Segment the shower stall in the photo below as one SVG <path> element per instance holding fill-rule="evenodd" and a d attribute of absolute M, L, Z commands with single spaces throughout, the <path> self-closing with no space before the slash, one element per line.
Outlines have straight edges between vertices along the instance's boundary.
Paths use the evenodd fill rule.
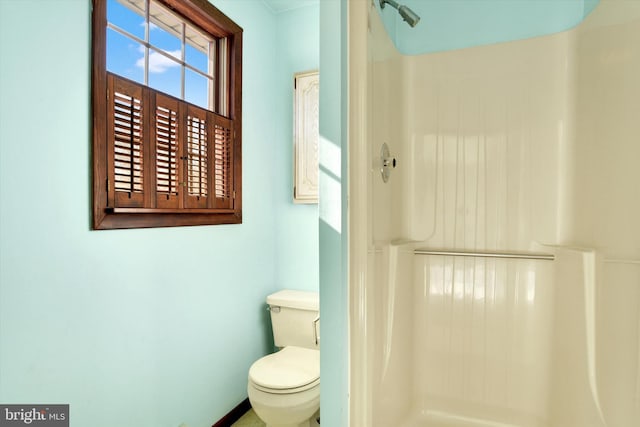
<path fill-rule="evenodd" d="M 602 0 L 580 24 L 568 30 L 537 37 L 431 53 L 404 55 L 398 52 L 383 25 L 377 0 L 349 0 L 349 107 L 350 425 L 356 427 L 640 427 L 640 1 Z M 421 25 L 429 25 L 429 18 L 414 0 Z"/>

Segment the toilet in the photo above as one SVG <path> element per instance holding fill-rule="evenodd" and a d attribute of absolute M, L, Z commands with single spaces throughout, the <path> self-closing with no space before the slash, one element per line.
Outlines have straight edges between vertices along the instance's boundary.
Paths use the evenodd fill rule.
<path fill-rule="evenodd" d="M 253 363 L 249 371 L 248 380 L 248 395 L 250 403 L 258 417 L 269 427 L 318 427 L 320 399 L 320 383 L 319 298 L 317 292 L 283 290 L 267 296 L 268 309 L 270 313 L 275 345 L 280 349 L 276 352 L 265 356 Z"/>

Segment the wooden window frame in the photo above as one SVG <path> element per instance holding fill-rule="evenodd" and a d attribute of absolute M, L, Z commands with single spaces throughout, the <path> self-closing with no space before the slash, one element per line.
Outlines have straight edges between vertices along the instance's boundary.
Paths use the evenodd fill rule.
<path fill-rule="evenodd" d="M 147 180 L 155 166 L 154 154 L 144 153 L 145 169 L 144 193 L 139 197 L 141 201 L 133 206 L 117 206 L 113 200 L 113 183 L 109 178 L 113 173 L 114 164 L 109 152 L 109 81 L 111 77 L 106 68 L 107 0 L 92 0 L 92 92 L 93 138 L 92 152 L 93 162 L 93 229 L 114 229 L 229 224 L 242 223 L 242 170 L 241 166 L 242 114 L 242 29 L 206 0 L 155 0 L 201 30 L 216 38 L 225 40 L 229 71 L 225 93 L 218 97 L 227 99 L 229 111 L 223 111 L 226 117 L 206 110 L 209 127 L 210 147 L 216 144 L 220 128 L 225 127 L 231 139 L 230 151 L 226 154 L 230 167 L 220 171 L 220 156 L 208 155 L 208 173 L 220 175 L 230 182 L 231 193 L 230 200 L 218 199 L 216 186 L 210 179 L 208 201 L 206 205 L 181 202 L 179 207 L 166 208 L 157 205 L 155 178 Z M 150 93 L 168 97 L 159 91 L 145 87 L 141 99 L 147 115 L 155 108 L 155 98 Z M 143 119 L 143 138 L 149 138 L 154 131 L 149 119 Z M 181 114 L 187 115 L 191 105 L 181 100 Z"/>

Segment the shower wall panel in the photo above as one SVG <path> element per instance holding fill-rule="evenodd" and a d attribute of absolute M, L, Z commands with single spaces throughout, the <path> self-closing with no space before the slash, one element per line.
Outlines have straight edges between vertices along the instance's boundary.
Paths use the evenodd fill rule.
<path fill-rule="evenodd" d="M 454 414 L 468 419 L 489 421 L 520 426 L 546 425 L 548 390 L 551 377 L 551 352 L 554 298 L 553 264 L 542 261 L 481 259 L 457 257 L 422 256 L 416 260 L 414 299 L 415 324 L 414 329 L 414 390 L 417 406 L 427 413 Z"/>
<path fill-rule="evenodd" d="M 595 374 L 604 419 L 609 427 L 622 427 L 640 424 L 640 122 L 640 1 L 607 0 L 577 29 L 576 64 L 576 141 L 572 151 L 573 171 L 571 200 L 575 213 L 566 236 L 572 244 L 598 249 L 600 262 L 597 274 L 595 300 Z"/>
<path fill-rule="evenodd" d="M 371 112 L 371 119 L 369 123 L 369 133 L 370 137 L 368 158 L 370 166 L 369 180 L 372 191 L 370 196 L 372 217 L 371 224 L 372 244 L 389 242 L 398 236 L 398 217 L 401 193 L 401 185 L 398 174 L 402 168 L 394 169 L 387 183 L 383 182 L 380 171 L 381 167 L 381 146 L 386 143 L 391 154 L 396 157 L 403 148 L 404 134 L 403 107 L 405 100 L 402 88 L 402 79 L 403 69 L 402 58 L 386 35 L 379 19 L 372 19 L 373 31 L 369 32 L 371 51 L 371 61 L 369 65 Z"/>
<path fill-rule="evenodd" d="M 596 295 L 596 310 L 597 328 L 595 332 L 597 345 L 595 357 L 596 361 L 597 382 L 600 392 L 603 413 L 611 426 L 640 425 L 640 263 L 620 262 L 622 261 L 604 261 L 602 268 L 602 276 L 599 282 Z"/>
<path fill-rule="evenodd" d="M 372 290 L 373 314 L 371 324 L 372 355 L 372 397 L 376 403 L 372 410 L 372 418 L 376 427 L 399 425 L 400 420 L 410 412 L 413 400 L 413 390 L 411 386 L 415 374 L 412 361 L 415 353 L 414 332 L 415 322 L 412 302 L 415 298 L 413 270 L 414 254 L 409 246 L 383 245 L 378 247 L 375 252 L 375 275 L 376 287 Z"/>
<path fill-rule="evenodd" d="M 572 114 L 567 107 L 571 94 L 566 53 L 573 40 L 567 33 L 530 40 L 405 58 L 404 88 L 407 105 L 405 112 L 408 150 L 415 154 L 407 160 L 413 163 L 404 179 L 412 183 L 408 198 L 419 201 L 405 206 L 414 212 L 405 219 L 417 222 L 404 228 L 415 234 L 401 237 L 417 241 L 424 247 L 481 250 L 520 251 L 532 250 L 538 242 L 557 243 L 560 153 L 566 143 Z M 481 259 L 454 257 L 420 256 L 415 261 L 414 403 L 427 417 L 455 415 L 472 423 L 493 422 L 521 426 L 547 425 L 554 298 L 553 264 L 537 261 Z"/>
<path fill-rule="evenodd" d="M 571 199 L 575 209 L 574 221 L 569 224 L 569 239 L 584 246 L 600 248 L 610 257 L 640 260 L 640 77 L 640 1 L 605 1 L 590 18 L 578 30 L 577 56 L 576 139 L 572 153 L 574 177 Z"/>
<path fill-rule="evenodd" d="M 528 250 L 533 241 L 555 242 L 557 229 L 558 172 L 559 150 L 566 142 L 566 129 L 571 116 L 567 108 L 570 89 L 567 80 L 566 52 L 571 40 L 567 33 L 555 36 L 427 55 L 405 57 L 404 91 L 407 103 L 405 113 L 406 143 L 414 156 L 402 160 L 412 163 L 405 179 L 412 191 L 405 206 L 412 214 L 406 219 L 417 223 L 406 226 L 415 233 L 401 237 L 422 242 L 430 247 L 479 249 Z"/>

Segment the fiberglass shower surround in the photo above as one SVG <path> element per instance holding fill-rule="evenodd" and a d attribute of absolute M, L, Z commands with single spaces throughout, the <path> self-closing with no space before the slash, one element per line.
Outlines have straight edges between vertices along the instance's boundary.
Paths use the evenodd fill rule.
<path fill-rule="evenodd" d="M 424 54 L 399 54 L 383 25 L 379 9 L 359 1 L 350 5 L 350 45 L 354 77 L 349 99 L 368 105 L 366 117 L 352 113 L 350 228 L 351 369 L 351 425 L 378 427 L 627 427 L 640 425 L 640 191 L 639 144 L 640 78 L 640 2 L 616 0 L 602 1 L 582 23 L 572 29 L 538 37 Z M 385 142 L 397 165 L 385 184 L 380 173 L 380 148 Z M 406 1 L 424 20 L 412 29 L 395 17 L 403 31 L 416 31 L 433 16 L 418 8 L 420 2 Z"/>

